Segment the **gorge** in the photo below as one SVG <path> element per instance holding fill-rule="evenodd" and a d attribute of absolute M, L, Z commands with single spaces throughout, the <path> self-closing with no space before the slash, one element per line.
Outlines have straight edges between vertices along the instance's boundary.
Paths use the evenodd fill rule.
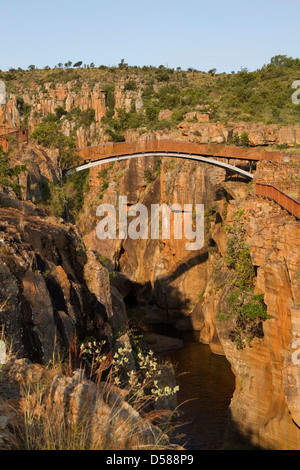
<path fill-rule="evenodd" d="M 1 324 L 12 338 L 21 358 L 25 357 L 38 364 L 52 357 L 53 350 L 60 352 L 69 347 L 74 330 L 82 338 L 91 335 L 110 344 L 124 340 L 132 325 L 143 327 L 153 349 L 161 347 L 150 333 L 178 331 L 178 337 L 192 335 L 204 357 L 215 357 L 207 364 L 220 363 L 221 377 L 211 384 L 213 389 L 223 381 L 226 385 L 224 409 L 218 411 L 227 422 L 221 447 L 231 449 L 299 449 L 300 368 L 295 360 L 300 333 L 300 225 L 297 219 L 273 201 L 258 196 L 252 183 L 241 175 L 227 173 L 225 169 L 203 163 L 172 158 L 148 156 L 94 167 L 68 179 L 63 174 L 70 155 L 59 152 L 60 142 L 52 147 L 41 141 L 41 130 L 49 130 L 49 122 L 57 134 L 75 140 L 74 148 L 107 142 L 113 134 L 104 132 L 111 121 L 134 117 L 134 110 L 147 115 L 145 87 L 138 79 L 135 90 L 128 89 L 128 77 L 117 79 L 114 90 L 102 84 L 103 76 L 95 83 L 80 78 L 65 82 L 43 81 L 37 76 L 26 84 L 16 78 L 9 83 L 7 102 L 0 106 L 0 126 L 22 127 L 22 118 L 29 130 L 29 143 L 10 142 L 9 163 L 12 169 L 27 164 L 11 179 L 15 185 L 1 184 L 0 201 L 0 279 Z M 152 204 L 204 205 L 204 246 L 199 250 L 187 251 L 185 239 L 98 239 L 97 234 L 97 207 L 101 204 L 110 204 L 118 209 L 119 197 L 127 195 L 127 209 L 140 202 L 150 210 Z M 167 127 L 159 129 L 124 128 L 124 140 L 174 139 L 185 142 L 232 144 L 233 135 L 247 135 L 251 147 L 290 147 L 287 157 L 296 152 L 300 137 L 300 126 L 243 122 L 214 122 L 210 108 L 202 101 L 181 115 L 182 119 L 169 129 L 166 123 L 171 110 L 160 110 L 160 121 Z M 284 181 L 291 173 L 298 184 L 299 166 L 277 165 L 271 161 L 259 161 L 254 170 L 247 161 L 238 161 L 239 168 L 254 172 L 254 180 Z M 188 341 L 181 353 L 180 371 L 184 370 L 184 355 L 192 354 Z M 157 82 L 153 86 L 157 94 L 164 84 Z M 63 146 L 73 146 L 63 138 Z M 223 414 L 229 404 L 228 417 Z M 185 362 L 193 367 L 188 356 Z"/>

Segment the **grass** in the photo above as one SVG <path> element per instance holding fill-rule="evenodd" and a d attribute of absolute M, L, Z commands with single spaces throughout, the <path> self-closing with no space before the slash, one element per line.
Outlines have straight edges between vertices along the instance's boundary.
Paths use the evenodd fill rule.
<path fill-rule="evenodd" d="M 162 390 L 158 387 L 159 373 L 158 363 L 151 354 L 136 351 L 136 369 L 128 373 L 126 357 L 133 352 L 130 347 L 119 348 L 114 355 L 104 352 L 104 343 L 99 343 L 90 338 L 79 347 L 72 343 L 67 361 L 57 357 L 45 365 L 32 364 L 27 361 L 15 361 L 13 355 L 8 358 L 6 368 L 7 380 L 20 385 L 21 398 L 17 403 L 4 405 L 10 422 L 12 448 L 19 450 L 93 450 L 182 449 L 170 442 L 168 436 L 174 432 L 176 411 L 156 409 L 153 405 L 161 394 L 165 396 L 172 393 L 172 389 Z"/>
<path fill-rule="evenodd" d="M 114 450 L 137 449 L 145 448 L 150 442 L 142 436 L 148 432 L 153 435 L 150 424 L 145 420 L 139 423 L 133 409 L 128 406 L 116 391 L 114 387 L 107 384 L 102 388 L 101 392 L 95 393 L 94 384 L 87 384 L 83 379 L 78 382 L 76 390 L 86 387 L 86 394 L 81 394 L 79 403 L 74 403 L 72 408 L 58 399 L 53 401 L 50 392 L 45 396 L 45 390 L 37 385 L 36 389 L 26 395 L 22 404 L 21 411 L 24 419 L 23 425 L 19 430 L 22 437 L 22 446 L 26 450 Z M 165 443 L 160 432 L 153 447 L 159 447 Z"/>

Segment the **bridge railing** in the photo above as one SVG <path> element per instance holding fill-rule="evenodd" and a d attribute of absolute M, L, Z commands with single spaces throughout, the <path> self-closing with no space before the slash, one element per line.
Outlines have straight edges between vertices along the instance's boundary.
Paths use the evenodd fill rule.
<path fill-rule="evenodd" d="M 288 156 L 284 153 L 279 151 L 273 152 L 263 149 L 239 147 L 220 144 L 207 144 L 191 142 L 168 140 L 160 140 L 155 139 L 151 140 L 129 141 L 117 143 L 109 143 L 76 149 L 76 154 L 80 156 L 84 161 L 94 161 L 101 160 L 106 158 L 146 153 L 164 152 L 185 154 L 231 159 L 254 161 L 273 161 L 280 165 L 287 163 L 292 163 L 298 165 L 299 160 L 299 156 Z M 277 185 L 259 181 L 255 183 L 257 195 L 273 199 L 280 205 L 298 218 L 300 218 L 300 201 L 293 196 L 298 197 L 298 192 L 294 194 L 294 188 L 279 189 Z M 292 195 L 286 193 L 290 191 Z"/>
<path fill-rule="evenodd" d="M 296 217 L 300 219 L 300 201 L 292 197 L 281 190 L 273 184 L 262 182 L 255 182 L 256 190 L 256 195 L 272 199 L 285 209 Z"/>
<path fill-rule="evenodd" d="M 9 138 L 12 137 L 17 139 L 18 141 L 23 142 L 28 142 L 28 129 L 26 129 L 6 128 L 5 126 L 0 126 L 0 144 L 5 152 L 7 152 L 9 148 Z"/>
<path fill-rule="evenodd" d="M 222 144 L 208 144 L 191 142 L 168 140 L 160 140 L 154 139 L 152 140 L 129 141 L 117 143 L 108 143 L 94 146 L 84 147 L 76 149 L 76 153 L 84 161 L 88 161 L 100 159 L 113 156 L 130 155 L 139 153 L 164 152 L 173 152 L 206 156 L 210 156 L 229 159 L 235 159 L 252 161 L 267 160 L 271 160 L 276 161 L 282 158 L 282 152 L 270 152 L 266 150 L 249 147 L 239 147 Z"/>
<path fill-rule="evenodd" d="M 300 202 L 300 180 L 298 181 L 293 181 L 267 180 L 263 179 L 265 180 L 257 180 L 257 182 L 259 182 L 270 185 L 270 186 L 274 186 L 276 187 L 281 191 Z"/>

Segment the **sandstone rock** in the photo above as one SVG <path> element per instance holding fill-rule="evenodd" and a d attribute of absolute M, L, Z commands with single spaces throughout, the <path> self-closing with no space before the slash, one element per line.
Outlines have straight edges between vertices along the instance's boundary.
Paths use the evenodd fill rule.
<path fill-rule="evenodd" d="M 123 297 L 117 289 L 112 285 L 110 289 L 111 290 L 112 308 L 112 315 L 110 319 L 110 323 L 113 328 L 117 331 L 126 331 L 128 325 L 128 321 L 126 309 L 125 304 L 123 300 Z"/>
<path fill-rule="evenodd" d="M 158 115 L 158 120 L 169 120 L 171 117 L 173 113 L 171 110 L 167 109 L 165 110 L 161 110 Z"/>
<path fill-rule="evenodd" d="M 0 286 L 1 322 L 5 327 L 6 334 L 13 339 L 14 345 L 20 356 L 27 356 L 38 361 L 52 357 L 54 350 L 58 351 L 69 346 L 71 338 L 75 335 L 87 335 L 88 331 L 94 330 L 97 334 L 103 335 L 107 318 L 106 309 L 88 289 L 83 278 L 83 267 L 76 255 L 79 241 L 77 232 L 71 225 L 61 224 L 56 220 L 44 219 L 27 215 L 15 209 L 7 209 L 1 208 L 0 236 L 2 248 L 0 252 L 0 276 L 2 280 Z"/>
<path fill-rule="evenodd" d="M 257 267 L 256 293 L 263 293 L 270 318 L 263 323 L 263 337 L 253 341 L 251 346 L 239 352 L 228 339 L 229 325 L 218 323 L 217 328 L 219 338 L 236 376 L 237 388 L 230 406 L 230 421 L 228 443 L 238 443 L 243 448 L 248 445 L 259 448 L 274 449 L 299 449 L 299 428 L 294 424 L 299 422 L 298 410 L 299 382 L 297 365 L 292 362 L 292 344 L 299 336 L 299 318 L 298 311 L 294 309 L 291 278 L 286 263 L 299 253 L 300 240 L 298 232 L 298 223 L 293 221 L 278 208 L 273 211 L 270 203 L 251 198 L 243 204 L 244 222 L 247 227 L 248 239 L 253 264 Z M 299 282 L 296 278 L 293 282 L 293 290 L 296 282 L 299 290 Z M 285 240 L 285 243 L 278 244 L 278 240 Z"/>
<path fill-rule="evenodd" d="M 104 384 L 100 387 L 85 378 L 82 370 L 76 370 L 72 377 L 56 376 L 53 381 L 50 394 L 52 398 L 55 412 L 57 415 L 59 409 L 69 416 L 69 420 L 80 423 L 82 420 L 89 421 L 89 430 L 91 442 L 93 442 L 96 449 L 107 449 L 111 450 L 130 449 L 137 449 L 141 446 L 151 446 L 155 445 L 156 439 L 161 438 L 166 444 L 167 438 L 163 436 L 159 429 L 146 420 L 141 418 L 138 412 L 124 400 L 122 392 L 115 387 Z"/>
<path fill-rule="evenodd" d="M 31 306 L 31 314 L 34 327 L 33 328 L 39 339 L 43 353 L 43 359 L 47 361 L 57 354 L 56 335 L 56 328 L 54 320 L 54 314 L 51 299 L 44 279 L 41 274 L 31 272 L 27 272 L 23 280 L 23 293 L 25 298 Z"/>
<path fill-rule="evenodd" d="M 143 337 L 141 343 L 143 349 L 149 349 L 156 353 L 164 352 L 166 351 L 179 349 L 183 347 L 183 341 L 178 338 L 173 338 L 155 333 L 146 332 L 142 332 Z"/>
<path fill-rule="evenodd" d="M 108 270 L 98 261 L 96 254 L 93 251 L 89 250 L 87 252 L 87 261 L 84 267 L 84 277 L 88 287 L 90 291 L 94 293 L 99 301 L 105 306 L 110 318 L 112 315 L 112 303 L 110 287 L 109 274 Z"/>

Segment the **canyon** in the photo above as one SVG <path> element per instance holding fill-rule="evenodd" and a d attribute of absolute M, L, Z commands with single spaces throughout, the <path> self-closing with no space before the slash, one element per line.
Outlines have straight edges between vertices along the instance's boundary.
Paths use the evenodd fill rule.
<path fill-rule="evenodd" d="M 209 345 L 212 354 L 226 356 L 235 377 L 235 391 L 229 407 L 228 423 L 224 449 L 261 449 L 292 450 L 300 448 L 300 365 L 293 360 L 296 342 L 300 340 L 300 222 L 274 202 L 257 196 L 254 186 L 242 177 L 229 174 L 223 169 L 205 164 L 165 157 L 159 162 L 153 157 L 130 160 L 90 169 L 82 206 L 75 221 L 67 212 L 56 218 L 43 201 L 45 183 L 58 186 L 63 178 L 57 149 L 47 149 L 31 140 L 14 146 L 10 156 L 11 166 L 26 163 L 26 169 L 16 177 L 21 189 L 21 198 L 10 188 L 2 185 L 0 195 L 0 288 L 1 320 L 8 335 L 12 337 L 21 357 L 26 357 L 35 362 L 42 362 L 69 346 L 74 331 L 81 337 L 93 335 L 112 346 L 116 334 L 124 343 L 127 334 L 130 305 L 138 305 L 144 312 L 143 322 L 171 324 L 181 331 L 195 331 L 200 342 Z M 151 204 L 205 204 L 205 243 L 201 250 L 188 252 L 185 248 L 186 240 L 130 240 L 100 240 L 97 236 L 97 206 L 104 203 L 115 205 L 119 197 L 126 195 L 128 207 L 140 202 L 150 209 Z M 108 142 L 101 120 L 107 113 L 107 95 L 98 84 L 85 83 L 77 90 L 72 82 L 57 85 L 32 83 L 21 97 L 31 108 L 27 123 L 30 135 L 48 113 L 54 113 L 59 106 L 64 106 L 67 112 L 77 107 L 83 111 L 95 110 L 95 121 L 89 125 L 77 127 L 74 122 L 62 120 L 62 131 L 67 137 L 73 130 L 77 147 Z M 168 139 L 206 143 L 227 143 L 234 134 L 247 132 L 250 146 L 286 145 L 292 147 L 300 144 L 300 126 L 238 122 L 221 123 L 211 122 L 209 113 L 202 109 L 196 109 L 172 129 L 140 132 L 132 129 L 125 131 L 125 140 Z M 227 315 L 234 280 L 232 268 L 228 262 L 228 248 L 233 232 L 239 242 L 247 246 L 254 274 L 253 294 L 263 296 L 267 317 L 248 319 L 239 327 L 236 314 Z M 143 109 L 143 96 L 139 86 L 134 90 L 124 90 L 124 82 L 116 82 L 114 112 Z M 19 113 L 16 94 L 8 93 L 6 105 L 0 105 L 0 122 L 9 127 L 22 127 L 22 117 Z M 286 177 L 288 170 L 274 168 L 270 162 L 258 162 L 253 181 L 265 178 L 272 180 Z M 165 109 L 159 119 L 165 119 L 172 111 Z"/>

